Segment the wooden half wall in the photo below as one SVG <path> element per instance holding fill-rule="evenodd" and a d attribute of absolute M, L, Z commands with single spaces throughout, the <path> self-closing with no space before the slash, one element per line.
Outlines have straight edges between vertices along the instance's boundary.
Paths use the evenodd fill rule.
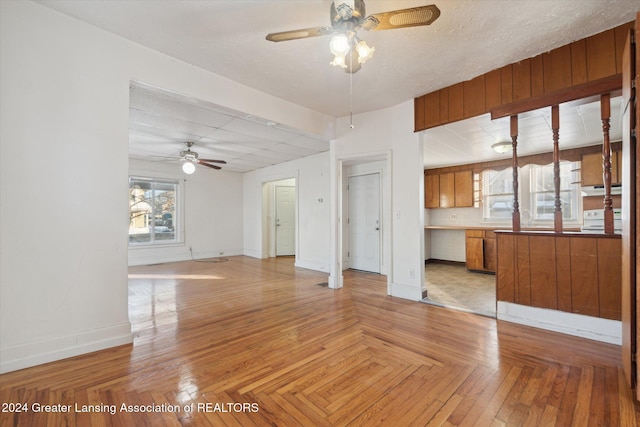
<path fill-rule="evenodd" d="M 499 68 L 470 80 L 450 86 L 414 99 L 415 132 L 487 113 L 492 113 L 493 118 L 502 117 L 518 111 L 522 112 L 603 93 L 609 93 L 622 89 L 622 52 L 629 29 L 634 25 L 633 21 L 600 33 L 574 42 L 528 59 Z M 557 99 L 552 103 L 547 102 L 551 95 Z"/>
<path fill-rule="evenodd" d="M 497 300 L 528 306 L 555 310 L 614 320 L 621 320 L 621 235 L 569 233 L 525 232 L 497 231 L 497 273 L 496 278 Z"/>

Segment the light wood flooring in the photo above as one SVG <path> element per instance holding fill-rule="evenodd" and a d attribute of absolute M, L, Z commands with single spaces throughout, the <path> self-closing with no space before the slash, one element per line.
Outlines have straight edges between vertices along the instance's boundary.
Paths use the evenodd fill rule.
<path fill-rule="evenodd" d="M 427 295 L 424 302 L 496 318 L 496 290 L 495 275 L 468 271 L 464 265 L 457 265 L 438 263 L 428 263 L 425 268 L 425 272 Z"/>
<path fill-rule="evenodd" d="M 511 324 L 476 315 L 386 296 L 386 277 L 372 274 L 345 271 L 345 287 L 339 291 L 326 288 L 327 274 L 294 268 L 292 258 L 262 260 L 233 256 L 222 263 L 185 262 L 130 268 L 130 318 L 135 336 L 133 346 L 123 346 L 10 373 L 0 375 L 0 400 L 4 403 L 25 403 L 29 412 L 0 412 L 0 426 L 268 426 L 556 426 L 636 426 L 640 413 L 621 375 L 620 350 L 617 346 Z M 34 404 L 66 405 L 98 409 L 103 412 L 33 412 Z M 130 412 L 127 406 L 161 412 Z M 177 405 L 178 411 L 170 412 L 167 405 Z"/>

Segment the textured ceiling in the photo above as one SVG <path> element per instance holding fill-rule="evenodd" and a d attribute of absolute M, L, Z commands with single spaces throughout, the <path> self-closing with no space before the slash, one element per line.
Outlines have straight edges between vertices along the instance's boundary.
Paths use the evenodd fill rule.
<path fill-rule="evenodd" d="M 393 106 L 434 90 L 471 78 L 506 64 L 523 59 L 633 20 L 640 7 L 638 0 L 442 0 L 436 1 L 367 0 L 367 14 L 376 13 L 434 3 L 441 9 L 441 16 L 430 26 L 381 31 L 360 32 L 360 37 L 376 48 L 375 54 L 350 81 L 349 75 L 328 64 L 332 60 L 327 36 L 276 43 L 264 40 L 267 33 L 328 25 L 330 0 L 185 1 L 75 0 L 37 0 L 41 4 L 143 45 L 275 96 L 335 117 L 341 117 Z M 432 152 L 431 160 L 439 164 L 449 163 L 446 156 Z"/>
<path fill-rule="evenodd" d="M 195 143 L 191 150 L 197 152 L 200 158 L 224 160 L 228 163 L 222 166 L 225 171 L 245 172 L 291 160 L 324 152 L 329 150 L 329 142 L 267 120 L 211 104 L 142 85 L 136 84 L 130 88 L 130 158 L 169 162 L 180 162 L 180 152 L 187 149 L 185 142 L 190 141 Z"/>

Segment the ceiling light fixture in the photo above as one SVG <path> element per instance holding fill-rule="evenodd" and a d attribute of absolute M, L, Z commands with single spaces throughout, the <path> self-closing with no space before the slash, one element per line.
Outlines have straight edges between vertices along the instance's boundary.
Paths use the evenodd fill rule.
<path fill-rule="evenodd" d="M 276 42 L 330 35 L 334 36 L 330 43 L 330 50 L 335 55 L 331 64 L 345 69 L 346 73 L 355 73 L 360 69 L 362 64 L 372 56 L 375 49 L 357 38 L 357 32 L 361 29 L 368 31 L 386 30 L 429 25 L 435 21 L 440 15 L 440 11 L 436 5 L 427 5 L 378 13 L 367 16 L 365 4 L 365 0 L 333 0 L 330 6 L 330 26 L 323 26 L 271 33 L 266 36 L 268 41 Z"/>
<path fill-rule="evenodd" d="M 491 147 L 494 151 L 500 154 L 503 154 L 508 152 L 512 150 L 512 143 L 508 141 L 503 141 L 493 144 Z"/>
<path fill-rule="evenodd" d="M 362 64 L 372 57 L 375 51 L 375 47 L 369 47 L 365 41 L 358 38 L 355 32 L 349 31 L 347 32 L 341 32 L 333 36 L 330 41 L 329 46 L 331 52 L 334 56 L 333 61 L 329 64 L 343 68 L 346 72 L 353 73 L 359 69 Z M 347 62 L 347 55 L 350 57 Z"/>
<path fill-rule="evenodd" d="M 195 163 L 190 160 L 186 159 L 183 163 L 182 165 L 182 169 L 185 174 L 192 174 L 195 172 L 196 168 Z"/>

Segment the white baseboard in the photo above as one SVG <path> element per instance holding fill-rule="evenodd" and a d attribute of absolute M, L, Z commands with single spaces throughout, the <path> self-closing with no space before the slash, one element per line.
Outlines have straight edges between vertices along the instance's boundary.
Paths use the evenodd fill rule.
<path fill-rule="evenodd" d="M 11 346 L 0 347 L 0 374 L 59 360 L 121 345 L 133 343 L 133 336 L 130 323 L 126 322 L 115 326 L 89 331 L 67 336 L 30 342 Z"/>
<path fill-rule="evenodd" d="M 423 297 L 422 296 L 422 288 L 418 287 L 410 286 L 393 282 L 391 284 L 391 291 L 390 296 L 397 297 L 413 301 L 421 301 Z"/>
<path fill-rule="evenodd" d="M 497 306 L 497 319 L 502 320 L 581 337 L 617 345 L 622 345 L 622 325 L 620 321 L 599 318 L 554 310 L 525 306 L 506 302 L 498 301 Z"/>
<path fill-rule="evenodd" d="M 326 265 L 311 261 L 301 260 L 296 257 L 295 263 L 295 267 L 308 269 L 321 272 L 328 273 L 329 273 L 329 270 Z"/>
<path fill-rule="evenodd" d="M 242 253 L 242 255 L 254 258 L 261 259 L 263 258 L 261 251 L 257 250 L 244 249 Z"/>

